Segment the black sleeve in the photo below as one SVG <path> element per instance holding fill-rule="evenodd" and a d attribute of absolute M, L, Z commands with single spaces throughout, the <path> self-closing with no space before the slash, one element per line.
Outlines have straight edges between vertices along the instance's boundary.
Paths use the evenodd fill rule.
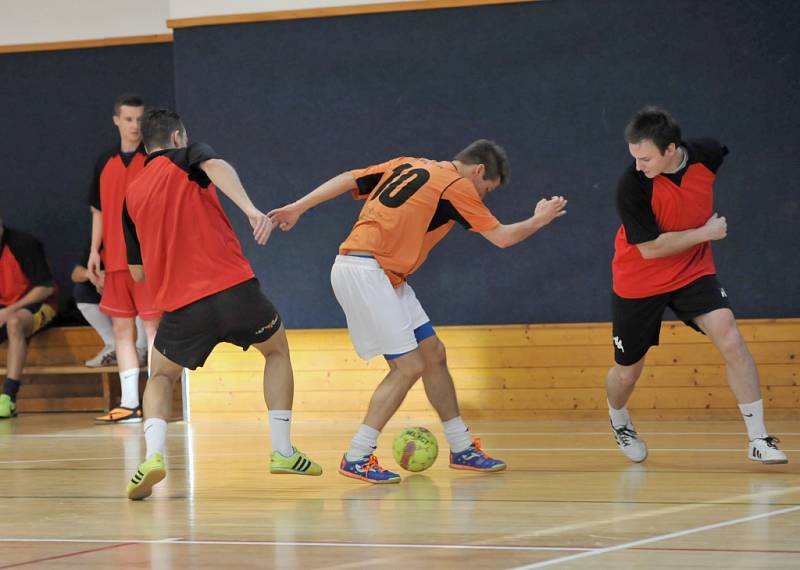
<path fill-rule="evenodd" d="M 694 153 L 696 157 L 696 161 L 700 162 L 716 174 L 723 162 L 725 157 L 729 152 L 728 148 L 715 139 L 709 138 L 698 138 L 687 143 L 690 147 L 690 153 Z"/>
<path fill-rule="evenodd" d="M 98 210 L 101 210 L 100 187 L 100 177 L 103 170 L 109 159 L 108 153 L 104 153 L 96 162 L 89 192 L 87 198 L 88 204 Z"/>
<path fill-rule="evenodd" d="M 140 243 L 136 231 L 136 227 L 127 210 L 127 203 L 123 201 L 122 220 L 123 231 L 126 247 L 128 265 L 142 265 L 141 248 Z"/>
<path fill-rule="evenodd" d="M 43 246 L 39 241 L 31 236 L 26 236 L 14 244 L 13 252 L 18 261 L 22 271 L 28 279 L 32 287 L 39 286 L 43 286 L 48 287 L 54 284 L 53 276 L 46 258 Z"/>
<path fill-rule="evenodd" d="M 356 191 L 358 196 L 366 196 L 370 195 L 385 174 L 382 172 L 368 174 L 357 178 L 356 179 L 357 190 Z"/>
<path fill-rule="evenodd" d="M 654 240 L 661 234 L 651 205 L 652 195 L 652 183 L 648 180 L 644 183 L 635 171 L 629 169 L 620 179 L 617 190 L 616 205 L 619 216 L 625 229 L 628 242 L 633 245 Z"/>
<path fill-rule="evenodd" d="M 205 189 L 211 182 L 207 175 L 200 166 L 204 162 L 208 160 L 222 158 L 208 144 L 202 143 L 192 143 L 186 149 L 186 169 L 189 174 L 189 179 L 195 182 Z"/>

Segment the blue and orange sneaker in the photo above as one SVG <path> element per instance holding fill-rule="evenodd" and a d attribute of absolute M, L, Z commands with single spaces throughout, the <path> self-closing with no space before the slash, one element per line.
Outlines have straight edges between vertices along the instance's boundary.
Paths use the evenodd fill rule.
<path fill-rule="evenodd" d="M 458 453 L 450 452 L 450 467 L 454 469 L 470 470 L 484 472 L 494 472 L 504 470 L 507 466 L 505 462 L 489 457 L 481 448 L 480 438 L 473 438 L 473 444 L 466 449 Z"/>
<path fill-rule="evenodd" d="M 348 461 L 345 454 L 342 459 L 340 464 L 339 471 L 342 475 L 375 484 L 386 484 L 399 483 L 402 479 L 398 474 L 384 469 L 379 464 L 374 454 L 359 460 L 353 461 Z"/>

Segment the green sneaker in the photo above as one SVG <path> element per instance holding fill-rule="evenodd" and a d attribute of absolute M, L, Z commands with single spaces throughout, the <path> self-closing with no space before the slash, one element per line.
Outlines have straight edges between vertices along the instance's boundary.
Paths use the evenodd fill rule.
<path fill-rule="evenodd" d="M 272 451 L 270 470 L 272 474 L 292 474 L 318 476 L 322 474 L 322 469 L 320 465 L 311 460 L 303 453 L 293 447 L 293 454 L 287 457 L 276 451 Z"/>
<path fill-rule="evenodd" d="M 13 417 L 17 415 L 17 408 L 16 403 L 12 401 L 10 396 L 7 394 L 0 394 L 0 419 L 4 419 Z"/>
<path fill-rule="evenodd" d="M 161 453 L 154 453 L 150 458 L 141 464 L 136 472 L 127 486 L 127 495 L 130 500 L 140 500 L 150 496 L 155 485 L 166 477 L 166 471 L 163 457 Z"/>

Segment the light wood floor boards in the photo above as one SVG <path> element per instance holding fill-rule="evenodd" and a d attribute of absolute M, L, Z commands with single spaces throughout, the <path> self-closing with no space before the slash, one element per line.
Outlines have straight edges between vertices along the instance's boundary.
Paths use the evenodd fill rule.
<path fill-rule="evenodd" d="M 257 421 L 173 423 L 169 425 L 168 476 L 149 500 L 133 503 L 123 498 L 124 485 L 144 452 L 139 426 L 93 426 L 87 414 L 30 414 L 0 423 L 0 568 L 141 568 L 410 569 L 535 568 L 799 568 L 800 556 L 800 421 L 769 421 L 791 459 L 787 466 L 764 466 L 747 461 L 741 422 L 637 422 L 652 451 L 645 465 L 629 464 L 616 449 L 604 421 L 475 421 L 470 425 L 487 450 L 510 463 L 506 473 L 487 475 L 451 471 L 443 454 L 429 472 L 406 476 L 399 486 L 369 486 L 337 475 L 336 466 L 357 422 L 299 422 L 294 425 L 294 443 L 322 463 L 326 472 L 319 478 L 269 475 L 267 461 L 269 438 L 266 424 Z M 405 422 L 391 424 L 380 441 L 379 456 L 387 468 L 395 465 L 389 453 L 391 437 Z M 441 442 L 445 443 L 438 425 L 426 420 Z"/>

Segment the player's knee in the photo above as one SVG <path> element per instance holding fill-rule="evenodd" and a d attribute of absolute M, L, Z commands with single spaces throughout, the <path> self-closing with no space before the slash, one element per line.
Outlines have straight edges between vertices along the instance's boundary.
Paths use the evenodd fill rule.
<path fill-rule="evenodd" d="M 614 375 L 618 383 L 623 386 L 629 387 L 635 385 L 641 373 L 641 367 L 635 365 L 633 366 L 621 366 L 617 365 L 613 370 Z"/>
<path fill-rule="evenodd" d="M 134 319 L 118 318 L 112 318 L 112 328 L 114 336 L 117 341 L 122 341 L 133 340 L 135 328 Z"/>
<path fill-rule="evenodd" d="M 423 373 L 425 366 L 425 362 L 417 350 L 413 353 L 411 353 L 402 358 L 402 362 L 398 359 L 397 373 L 401 376 L 403 380 L 409 383 L 415 382 Z"/>
<path fill-rule="evenodd" d="M 428 349 L 425 354 L 425 368 L 433 368 L 437 367 L 442 368 L 447 368 L 447 360 L 446 349 L 443 343 L 437 338 Z"/>
<path fill-rule="evenodd" d="M 726 329 L 719 339 L 717 344 L 725 360 L 729 362 L 741 362 L 751 358 L 750 354 L 744 341 L 735 325 Z"/>
<path fill-rule="evenodd" d="M 25 339 L 25 334 L 24 327 L 25 321 L 19 314 L 16 313 L 9 317 L 7 324 L 7 331 L 9 338 L 18 339 L 20 338 Z"/>

